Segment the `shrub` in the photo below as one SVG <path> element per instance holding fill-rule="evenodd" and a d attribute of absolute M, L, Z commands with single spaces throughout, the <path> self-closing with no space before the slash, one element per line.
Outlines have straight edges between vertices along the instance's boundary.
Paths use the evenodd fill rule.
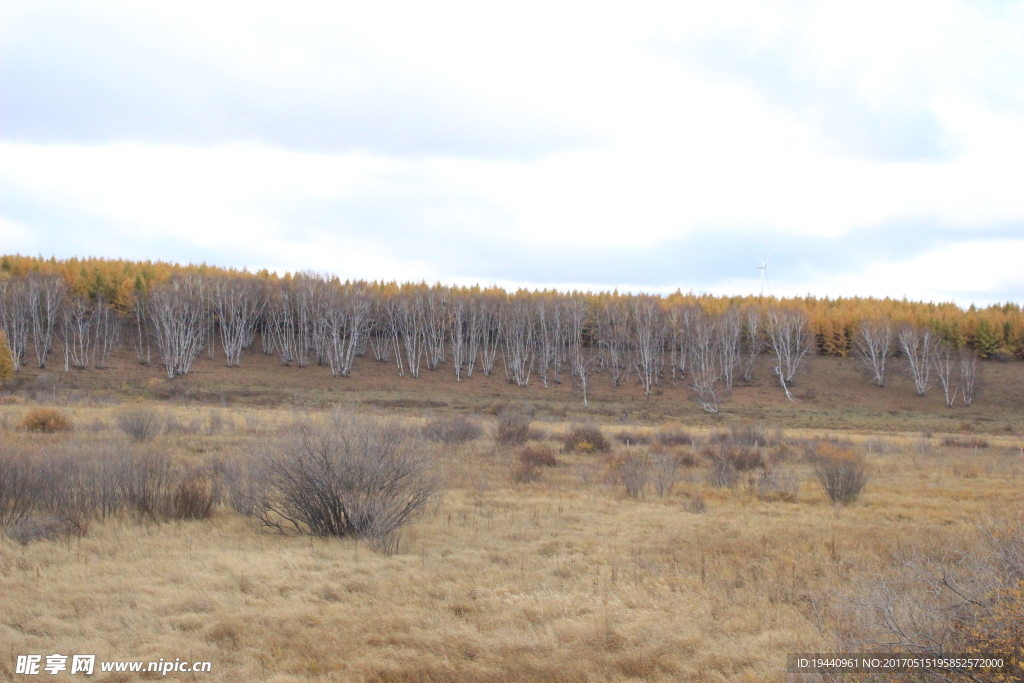
<path fill-rule="evenodd" d="M 548 447 L 544 446 L 534 448 L 530 447 L 524 448 L 519 455 L 519 459 L 524 462 L 528 462 L 537 467 L 556 467 L 558 464 L 556 457 Z"/>
<path fill-rule="evenodd" d="M 565 448 L 566 452 L 581 452 L 585 453 L 602 452 L 610 450 L 611 445 L 597 426 L 593 425 L 574 425 L 564 439 Z"/>
<path fill-rule="evenodd" d="M 700 495 L 695 495 L 690 497 L 685 506 L 686 510 L 694 514 L 704 514 L 707 510 L 707 506 L 704 497 Z"/>
<path fill-rule="evenodd" d="M 172 503 L 172 514 L 175 519 L 188 520 L 207 519 L 211 516 L 214 505 L 214 488 L 210 479 L 200 473 L 193 472 L 187 475 L 177 486 L 174 493 Z"/>
<path fill-rule="evenodd" d="M 44 516 L 40 517 L 26 517 L 7 530 L 8 537 L 24 545 L 39 540 L 52 540 L 69 537 L 75 532 L 75 526 L 67 520 L 58 516 Z"/>
<path fill-rule="evenodd" d="M 502 444 L 509 445 L 521 445 L 526 442 L 529 436 L 530 428 L 530 418 L 520 413 L 512 412 L 506 412 L 498 415 L 497 424 L 496 441 Z"/>
<path fill-rule="evenodd" d="M 29 514 L 32 509 L 34 500 L 38 493 L 38 482 L 25 457 L 11 453 L 5 450 L 0 450 L 0 527 L 11 527 L 17 524 Z"/>
<path fill-rule="evenodd" d="M 512 469 L 512 479 L 517 482 L 522 483 L 529 483 L 539 481 L 541 477 L 541 470 L 537 463 L 528 457 L 524 457 L 525 454 L 521 453 Z"/>
<path fill-rule="evenodd" d="M 764 446 L 771 443 L 771 438 L 766 429 L 758 425 L 732 425 L 729 430 L 716 432 L 711 434 L 710 439 L 712 443 L 737 445 L 742 446 Z"/>
<path fill-rule="evenodd" d="M 642 455 L 630 455 L 612 462 L 612 468 L 615 479 L 625 487 L 628 497 L 639 498 L 647 484 L 650 476 L 649 465 L 647 457 Z"/>
<path fill-rule="evenodd" d="M 764 469 L 756 480 L 756 492 L 759 499 L 763 501 L 772 501 L 779 500 L 789 502 L 796 502 L 799 489 L 799 480 L 795 473 L 786 470 L 774 469 Z"/>
<path fill-rule="evenodd" d="M 161 426 L 159 417 L 150 409 L 139 407 L 122 410 L 117 416 L 117 423 L 119 430 L 133 441 L 140 443 L 147 441 L 153 438 L 159 433 Z"/>
<path fill-rule="evenodd" d="M 319 536 L 352 536 L 366 540 L 372 548 L 385 553 L 395 552 L 399 538 L 398 532 L 416 517 L 435 496 L 438 485 L 432 474 L 432 463 L 415 436 L 395 423 L 340 413 L 327 425 L 302 427 L 262 454 L 268 479 L 266 499 L 261 502 L 260 517 L 265 525 L 282 531 L 286 528 Z"/>
<path fill-rule="evenodd" d="M 720 453 L 714 453 L 711 457 L 708 469 L 707 478 L 708 484 L 715 488 L 734 488 L 738 482 L 738 473 L 732 460 Z"/>
<path fill-rule="evenodd" d="M 432 441 L 438 441 L 448 444 L 458 444 L 475 440 L 481 437 L 483 430 L 479 423 L 467 417 L 461 416 L 437 417 L 424 424 L 421 430 L 423 437 Z"/>
<path fill-rule="evenodd" d="M 663 429 L 657 433 L 657 442 L 663 446 L 689 446 L 693 444 L 693 437 L 689 432 L 679 429 Z"/>
<path fill-rule="evenodd" d="M 981 437 L 962 438 L 960 437 L 947 437 L 942 440 L 942 445 L 946 447 L 967 448 L 988 448 L 990 445 L 988 441 Z"/>
<path fill-rule="evenodd" d="M 652 457 L 653 483 L 658 496 L 662 498 L 671 494 L 673 488 L 679 477 L 679 471 L 683 464 L 680 457 L 674 454 L 660 454 Z"/>
<path fill-rule="evenodd" d="M 651 441 L 651 436 L 648 434 L 631 430 L 627 430 L 618 433 L 616 436 L 621 443 L 632 446 L 641 445 L 648 445 Z"/>
<path fill-rule="evenodd" d="M 827 496 L 833 504 L 850 504 L 858 499 L 869 478 L 868 470 L 863 458 L 850 450 L 826 444 L 821 447 L 814 464 L 814 473 Z"/>
<path fill-rule="evenodd" d="M 56 409 L 48 408 L 32 408 L 26 415 L 23 420 L 23 425 L 27 430 L 46 433 L 65 432 L 71 431 L 73 427 L 71 420 L 62 412 Z"/>

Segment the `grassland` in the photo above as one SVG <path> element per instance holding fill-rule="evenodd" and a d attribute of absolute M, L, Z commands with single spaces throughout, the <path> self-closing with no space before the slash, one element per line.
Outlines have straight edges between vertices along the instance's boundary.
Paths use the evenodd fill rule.
<path fill-rule="evenodd" d="M 206 521 L 156 522 L 121 516 L 94 523 L 84 535 L 22 545 L 0 534 L 0 680 L 22 680 L 13 670 L 16 654 L 95 653 L 102 659 L 186 659 L 212 661 L 213 673 L 182 678 L 224 681 L 783 681 L 786 652 L 831 650 L 857 617 L 849 607 L 906 558 L 910 548 L 928 555 L 969 545 L 981 522 L 1020 519 L 1024 506 L 1020 387 L 1024 381 L 1019 364 L 987 364 L 985 389 L 971 408 L 947 409 L 937 396 L 916 397 L 900 376 L 882 390 L 864 381 L 852 360 L 816 359 L 791 404 L 767 381 L 737 388 L 723 415 L 707 416 L 668 381 L 649 402 L 636 387 L 598 387 L 587 412 L 567 385 L 513 387 L 497 376 L 458 383 L 446 374 L 424 372 L 422 379 L 396 378 L 393 367 L 362 361 L 351 379 L 332 379 L 324 368 L 283 368 L 272 359 L 250 353 L 236 372 L 204 359 L 189 377 L 172 383 L 122 357 L 110 370 L 68 374 L 25 370 L 0 405 L 0 447 L 38 453 L 83 453 L 132 447 L 115 422 L 125 404 L 150 406 L 171 425 L 150 445 L 181 463 L 204 465 L 226 458 L 243 458 L 302 419 L 318 419 L 334 407 L 395 416 L 414 427 L 432 416 L 463 412 L 484 425 L 484 437 L 458 446 L 430 445 L 443 483 L 443 494 L 403 536 L 397 553 L 386 557 L 353 540 L 272 534 L 223 505 Z M 760 448 L 765 462 L 799 481 L 796 499 L 760 496 L 751 470 L 732 488 L 712 487 L 700 444 L 735 425 L 755 423 L 771 437 Z M 867 458 L 873 475 L 860 501 L 836 511 L 814 480 L 805 452 L 821 438 L 839 438 Z M 518 449 L 494 442 L 494 413 L 509 405 L 534 413 L 531 447 L 552 449 L 559 462 L 528 484 L 512 477 Z M 632 454 L 676 453 L 688 463 L 671 494 L 659 498 L 649 486 L 635 499 L 611 476 L 616 462 Z M 614 446 L 609 453 L 561 453 L 561 435 L 582 418 L 598 424 Z M 30 434 L 19 427 L 26 412 L 38 404 L 54 405 L 71 417 L 76 430 L 59 434 Z M 660 446 L 657 433 L 685 429 L 699 444 Z M 132 680 L 121 674 L 96 674 L 97 680 Z"/>

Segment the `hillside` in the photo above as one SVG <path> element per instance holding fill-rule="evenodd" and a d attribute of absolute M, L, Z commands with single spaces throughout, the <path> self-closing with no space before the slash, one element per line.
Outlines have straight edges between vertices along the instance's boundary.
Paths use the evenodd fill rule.
<path fill-rule="evenodd" d="M 860 430 L 1007 433 L 1024 433 L 1024 363 L 986 361 L 981 364 L 982 383 L 972 406 L 947 408 L 936 386 L 923 397 L 916 396 L 911 380 L 901 370 L 900 359 L 894 359 L 884 388 L 875 387 L 864 375 L 860 361 L 854 358 L 812 357 L 792 388 L 795 401 L 789 402 L 769 375 L 767 354 L 759 360 L 753 383 L 737 382 L 731 397 L 724 398 L 721 415 L 706 414 L 694 400 L 685 380 L 662 379 L 647 399 L 634 376 L 627 377 L 619 387 L 612 387 L 604 374 L 595 375 L 588 409 L 568 381 L 544 387 L 539 376 L 533 376 L 526 388 L 507 381 L 499 359 L 492 376 L 475 375 L 457 382 L 449 363 L 432 372 L 424 370 L 419 378 L 399 377 L 393 363 L 377 363 L 370 357 L 357 357 L 351 377 L 332 377 L 327 367 L 284 367 L 276 355 L 261 354 L 258 341 L 243 355 L 240 368 L 226 368 L 222 353 L 212 359 L 204 352 L 187 375 L 169 381 L 158 362 L 142 367 L 128 348 L 116 350 L 107 369 L 59 371 L 24 366 L 3 391 L 12 398 L 66 401 L 96 400 L 116 402 L 140 398 L 176 402 L 269 407 L 289 404 L 322 407 L 333 404 L 385 408 L 415 415 L 451 411 L 493 413 L 510 404 L 532 409 L 538 419 L 595 419 L 602 422 L 643 423 L 679 422 L 696 425 L 712 425 L 730 421 L 759 422 L 786 428 L 844 429 Z"/>

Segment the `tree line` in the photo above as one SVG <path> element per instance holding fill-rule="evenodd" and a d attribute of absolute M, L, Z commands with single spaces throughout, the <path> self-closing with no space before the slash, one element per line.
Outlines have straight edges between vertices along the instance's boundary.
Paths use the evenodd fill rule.
<path fill-rule="evenodd" d="M 594 374 L 602 373 L 614 387 L 631 377 L 648 396 L 658 383 L 686 384 L 702 408 L 713 413 L 737 381 L 750 382 L 760 361 L 786 396 L 809 355 L 856 355 L 874 382 L 883 387 L 890 358 L 900 356 L 920 396 L 938 383 L 948 404 L 971 403 L 977 383 L 977 357 L 1019 356 L 1006 340 L 1015 338 L 1022 313 L 1013 305 L 965 311 L 950 304 L 927 304 L 893 300 L 735 297 L 537 291 L 353 281 L 315 273 L 277 274 L 96 259 L 63 261 L 6 257 L 0 260 L 0 322 L 15 371 L 29 361 L 42 368 L 56 364 L 63 370 L 105 367 L 115 347 L 130 345 L 141 364 L 160 363 L 169 379 L 186 374 L 202 353 L 223 355 L 228 367 L 237 367 L 257 339 L 261 353 L 278 356 L 284 365 L 328 367 L 333 376 L 350 376 L 356 356 L 393 364 L 398 375 L 415 377 L 447 366 L 459 382 L 478 373 L 503 372 L 508 381 L 520 385 L 571 382 L 586 403 Z M 988 336 L 1001 331 L 1001 344 L 993 350 Z M 841 348 L 834 344 L 837 329 L 847 340 Z"/>

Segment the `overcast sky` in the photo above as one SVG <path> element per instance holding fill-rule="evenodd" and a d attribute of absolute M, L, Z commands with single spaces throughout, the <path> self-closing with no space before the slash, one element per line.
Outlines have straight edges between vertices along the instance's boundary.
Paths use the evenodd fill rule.
<path fill-rule="evenodd" d="M 977 303 L 1024 300 L 1024 3 L 993 0 L 847 3 L 803 1 L 571 3 L 324 2 L 4 2 L 0 8 L 0 251 L 63 257 L 89 255 L 332 272 L 344 277 L 516 285 L 742 294 L 760 291 L 758 259 L 767 258 L 771 294 L 866 295 Z"/>

